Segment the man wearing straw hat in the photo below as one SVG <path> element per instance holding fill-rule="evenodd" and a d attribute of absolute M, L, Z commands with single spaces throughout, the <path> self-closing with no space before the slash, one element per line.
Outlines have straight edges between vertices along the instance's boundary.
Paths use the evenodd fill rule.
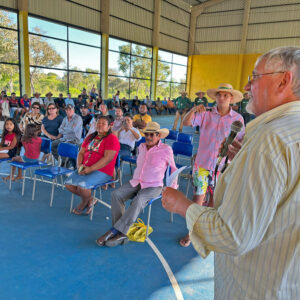
<path fill-rule="evenodd" d="M 179 132 L 182 132 L 183 124 L 183 119 L 188 110 L 191 108 L 192 104 L 190 100 L 187 96 L 187 92 L 186 91 L 182 91 L 180 96 L 174 100 L 174 101 L 176 108 L 176 113 L 173 126 L 173 128 L 174 132 L 177 128 L 177 126 L 179 118 L 181 118 L 180 126 L 179 128 Z"/>
<path fill-rule="evenodd" d="M 169 130 L 164 128 L 161 129 L 159 124 L 155 122 L 149 122 L 143 131 L 145 136 L 146 142 L 139 145 L 139 153 L 137 159 L 137 166 L 134 172 L 132 180 L 112 192 L 111 204 L 112 222 L 112 228 L 100 237 L 96 241 L 99 246 L 105 246 L 112 247 L 127 243 L 128 239 L 126 235 L 130 227 L 136 220 L 142 209 L 146 207 L 148 203 L 151 199 L 159 196 L 162 190 L 164 175 L 168 166 L 170 166 L 172 174 L 176 169 L 172 148 L 160 141 L 169 134 Z M 131 205 L 125 211 L 125 202 L 132 198 Z M 177 185 L 175 181 L 172 186 L 176 189 Z"/>
<path fill-rule="evenodd" d="M 204 205 L 205 196 L 208 184 L 212 177 L 216 166 L 219 148 L 224 139 L 229 135 L 232 122 L 237 121 L 243 122 L 242 116 L 233 110 L 230 106 L 230 104 L 238 102 L 242 100 L 243 96 L 241 92 L 232 88 L 231 84 L 223 83 L 217 88 L 209 89 L 207 93 L 209 97 L 216 101 L 217 106 L 212 108 L 212 111 L 207 111 L 205 107 L 201 104 L 191 109 L 184 118 L 183 123 L 186 126 L 200 126 L 200 130 L 199 145 L 193 168 L 193 182 L 195 190 L 193 201 L 200 205 Z M 185 237 L 180 240 L 181 246 L 186 247 L 190 245 L 189 233 Z M 244 133 L 244 128 L 237 136 L 237 140 L 242 140 Z M 221 170 L 223 165 L 222 161 L 218 169 Z"/>
<path fill-rule="evenodd" d="M 204 107 L 208 107 L 208 101 L 206 97 L 205 96 L 205 92 L 200 90 L 199 91 L 195 93 L 197 97 L 194 100 L 194 106 L 203 105 Z M 196 129 L 195 133 L 199 133 L 199 128 L 201 127 L 197 126 Z"/>

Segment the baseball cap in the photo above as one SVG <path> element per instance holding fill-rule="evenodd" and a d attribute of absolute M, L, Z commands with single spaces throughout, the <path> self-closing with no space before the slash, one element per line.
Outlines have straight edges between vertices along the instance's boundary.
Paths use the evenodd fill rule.
<path fill-rule="evenodd" d="M 68 104 L 65 109 L 74 109 L 74 106 L 72 104 Z"/>

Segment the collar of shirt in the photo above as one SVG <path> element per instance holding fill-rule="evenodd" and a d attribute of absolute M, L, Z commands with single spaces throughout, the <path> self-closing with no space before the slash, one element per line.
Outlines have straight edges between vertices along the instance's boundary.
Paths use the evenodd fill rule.
<path fill-rule="evenodd" d="M 229 106 L 230 110 L 229 113 L 223 116 L 230 116 L 231 117 L 235 115 L 235 114 L 232 108 L 230 107 Z M 220 114 L 217 109 L 217 106 L 213 107 L 212 108 L 212 112 L 217 114 L 220 115 Z"/>
<path fill-rule="evenodd" d="M 160 148 L 162 144 L 161 140 L 159 140 L 158 144 L 157 144 L 149 149 L 147 149 L 146 143 L 142 143 L 141 145 L 143 150 L 147 151 L 151 151 L 151 150 L 156 148 Z"/>
<path fill-rule="evenodd" d="M 299 114 L 300 112 L 300 100 L 296 101 L 294 101 L 287 103 L 286 103 L 266 112 L 260 115 L 253 120 L 247 124 L 246 131 L 246 136 L 251 135 L 255 132 L 257 128 L 279 117 L 279 116 L 288 115 L 293 115 L 297 113 Z"/>

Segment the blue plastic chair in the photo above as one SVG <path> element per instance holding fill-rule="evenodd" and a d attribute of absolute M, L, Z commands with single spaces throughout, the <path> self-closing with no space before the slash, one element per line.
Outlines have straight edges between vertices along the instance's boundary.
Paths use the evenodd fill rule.
<path fill-rule="evenodd" d="M 36 168 L 40 168 L 48 165 L 46 164 L 48 163 L 39 160 L 38 162 L 34 163 L 28 163 L 13 161 L 9 164 L 12 166 L 14 166 L 23 170 L 23 174 L 22 193 L 22 197 L 24 194 L 25 187 L 26 171 L 27 169 Z M 52 142 L 50 139 L 42 137 L 41 152 L 44 153 L 51 153 L 51 146 Z M 11 191 L 12 179 L 12 172 L 10 178 L 9 188 Z"/>
<path fill-rule="evenodd" d="M 183 166 L 182 164 L 179 164 L 179 158 L 181 158 L 181 156 L 184 156 L 184 158 L 189 160 L 190 161 L 189 166 L 193 165 L 192 164 L 193 154 L 193 144 L 184 143 L 180 142 L 174 142 L 172 146 L 174 156 L 175 156 L 176 167 L 179 168 Z M 189 187 L 189 182 L 191 178 L 191 172 L 189 172 L 188 177 L 188 185 Z M 187 196 L 188 188 L 187 190 L 186 194 Z M 179 179 L 180 181 L 180 176 Z"/>
<path fill-rule="evenodd" d="M 121 161 L 122 167 L 121 168 L 123 173 L 123 163 L 126 162 L 124 163 L 129 163 L 131 172 L 132 175 L 132 164 L 135 165 L 136 163 L 137 157 L 136 155 L 134 156 L 123 156 L 121 157 Z M 138 141 L 136 142 L 135 147 L 137 150 L 138 148 L 141 143 L 145 143 L 145 137 L 143 137 Z"/>
<path fill-rule="evenodd" d="M 10 161 L 12 159 L 10 158 L 2 158 L 1 160 L 0 158 L 0 163 L 7 161 Z"/>
<path fill-rule="evenodd" d="M 184 133 L 179 133 L 177 139 L 178 142 L 186 143 L 191 144 L 193 144 L 193 135 Z"/>
<path fill-rule="evenodd" d="M 103 204 L 106 205 L 106 203 L 101 200 L 102 198 L 102 194 L 101 187 L 106 185 L 116 183 L 120 181 L 120 185 L 121 183 L 121 179 L 120 160 L 120 154 L 118 154 L 116 161 L 115 167 L 117 176 L 116 179 L 111 179 L 104 183 L 98 184 L 93 186 L 91 189 L 93 191 L 93 195 L 92 208 L 90 215 L 90 218 L 91 222 L 93 218 L 94 208 L 95 204 L 98 202 Z M 70 209 L 70 212 L 72 212 L 73 207 L 74 195 L 73 193 L 72 193 Z M 99 193 L 100 195 L 98 200 L 96 197 L 96 190 L 99 189 Z"/>
<path fill-rule="evenodd" d="M 68 174 L 72 173 L 74 170 L 69 169 L 65 167 L 53 166 L 45 168 L 35 170 L 35 172 L 32 195 L 32 200 L 34 200 L 35 196 L 35 191 L 36 185 L 37 175 L 51 179 L 52 179 L 52 188 L 50 202 L 50 207 L 52 207 L 53 202 L 54 190 L 54 186 L 56 182 L 57 184 L 57 177 L 61 175 L 61 180 L 62 180 L 62 176 Z M 60 157 L 63 157 L 77 160 L 77 157 L 79 149 L 78 145 L 67 143 L 60 143 L 58 147 L 58 153 Z M 63 186 L 63 182 L 62 181 L 62 186 Z"/>
<path fill-rule="evenodd" d="M 164 143 L 167 141 L 165 140 L 170 140 L 177 141 L 179 132 L 178 131 L 170 130 L 169 131 L 169 135 L 164 139 Z"/>

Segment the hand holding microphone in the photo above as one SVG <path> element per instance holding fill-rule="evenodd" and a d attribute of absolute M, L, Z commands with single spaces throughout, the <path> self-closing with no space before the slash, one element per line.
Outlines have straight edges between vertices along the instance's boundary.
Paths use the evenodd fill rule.
<path fill-rule="evenodd" d="M 239 132 L 242 130 L 243 126 L 242 122 L 238 121 L 234 121 L 231 125 L 231 129 L 230 133 L 223 144 L 223 145 L 220 151 L 217 162 L 217 165 L 219 165 L 221 161 L 227 154 L 229 145 L 233 144 L 234 147 L 238 148 L 237 150 L 232 157 L 233 158 L 240 148 L 237 147 L 239 147 L 238 142 L 234 141 L 235 138 L 238 132 Z M 239 144 L 241 145 L 240 142 Z"/>

